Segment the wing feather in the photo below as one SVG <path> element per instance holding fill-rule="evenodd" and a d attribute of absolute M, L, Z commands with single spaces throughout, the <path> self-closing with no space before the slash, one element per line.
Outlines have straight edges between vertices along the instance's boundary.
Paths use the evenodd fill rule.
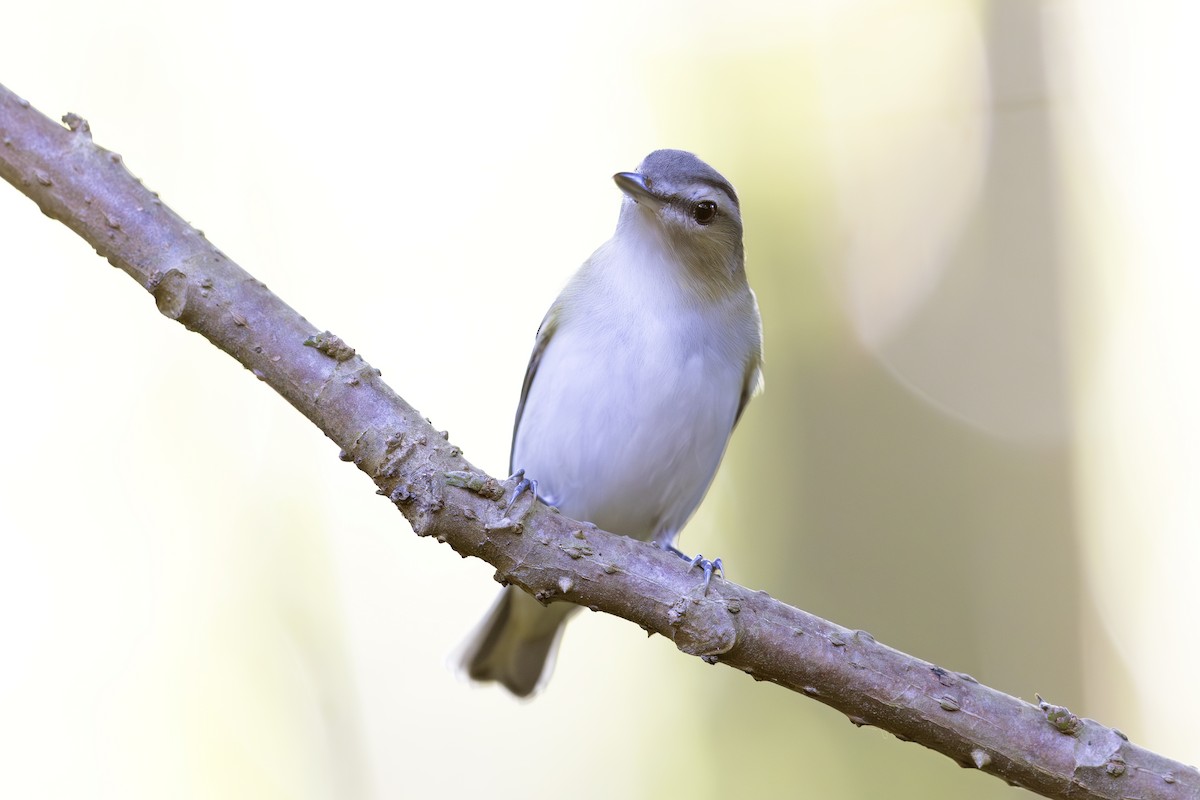
<path fill-rule="evenodd" d="M 511 475 L 518 467 L 513 462 L 518 433 L 529 392 L 538 370 L 543 354 L 557 327 L 556 308 L 552 307 L 549 311 L 539 327 L 534 347 L 523 382 L 520 398 L 514 422 L 509 469 Z"/>

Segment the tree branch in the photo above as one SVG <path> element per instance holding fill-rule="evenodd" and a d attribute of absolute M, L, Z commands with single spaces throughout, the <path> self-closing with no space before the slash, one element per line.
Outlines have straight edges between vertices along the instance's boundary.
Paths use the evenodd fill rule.
<path fill-rule="evenodd" d="M 87 122 L 69 113 L 59 126 L 0 85 L 0 175 L 37 203 L 45 215 L 64 223 L 153 295 L 159 311 L 211 341 L 272 387 L 339 445 L 342 458 L 356 464 L 402 512 L 419 536 L 434 536 L 461 554 L 480 558 L 495 566 L 499 582 L 516 585 L 545 601 L 571 602 L 616 615 L 671 639 L 682 651 L 807 695 L 846 713 L 854 724 L 878 727 L 1044 796 L 1067 798 L 1200 798 L 1200 772 L 1128 742 L 1121 733 L 1042 701 L 1036 706 L 877 643 L 865 632 L 848 630 L 728 581 L 715 581 L 707 597 L 683 561 L 650 545 L 596 529 L 540 505 L 508 518 L 502 514 L 504 485 L 468 463 L 456 448 L 381 380 L 378 372 L 335 335 L 322 333 L 206 240 L 128 172 L 120 157 L 93 144 Z"/>

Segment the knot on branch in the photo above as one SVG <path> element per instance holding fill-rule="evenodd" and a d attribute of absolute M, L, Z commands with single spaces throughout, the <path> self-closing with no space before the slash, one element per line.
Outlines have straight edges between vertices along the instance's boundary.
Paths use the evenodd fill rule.
<path fill-rule="evenodd" d="M 312 347 L 339 362 L 347 361 L 355 355 L 355 350 L 337 336 L 328 331 L 312 335 L 305 340 L 303 344 L 308 347 Z"/>
<path fill-rule="evenodd" d="M 1035 695 L 1041 710 L 1050 724 L 1061 733 L 1077 737 L 1084 724 L 1079 717 L 1071 712 L 1068 708 L 1048 703 L 1039 695 Z"/>
<path fill-rule="evenodd" d="M 151 285 L 147 287 L 154 296 L 157 308 L 165 316 L 173 320 L 179 320 L 187 306 L 187 275 L 176 269 L 171 269 L 163 274 L 155 273 L 151 280 Z"/>
<path fill-rule="evenodd" d="M 738 598 L 704 597 L 686 596 L 679 599 L 668 612 L 668 621 L 674 631 L 672 638 L 679 650 L 685 653 L 701 657 L 715 663 L 716 657 L 729 652 L 737 642 L 738 631 L 734 621 L 741 606 Z"/>
<path fill-rule="evenodd" d="M 86 119 L 72 112 L 69 112 L 62 117 L 62 122 L 65 123 L 72 132 L 85 137 L 89 142 L 92 138 L 90 126 Z"/>

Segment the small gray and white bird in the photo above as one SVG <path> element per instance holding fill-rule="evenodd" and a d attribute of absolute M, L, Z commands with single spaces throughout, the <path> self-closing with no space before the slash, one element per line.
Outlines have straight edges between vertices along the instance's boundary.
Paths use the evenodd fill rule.
<path fill-rule="evenodd" d="M 732 431 L 751 397 L 761 387 L 762 329 L 756 298 L 746 281 L 739 200 L 728 180 L 694 155 L 680 150 L 659 150 L 649 154 L 636 171 L 613 176 L 624 197 L 615 234 L 584 263 L 552 305 L 539 329 L 516 415 L 510 465 L 536 482 L 538 496 L 570 517 L 595 523 L 600 528 L 657 544 L 676 553 L 675 539 L 710 487 Z M 473 680 L 498 681 L 517 696 L 528 696 L 544 682 L 565 620 L 579 607 L 564 602 L 544 606 L 522 591 L 507 586 L 465 650 L 464 669 Z M 720 563 L 703 561 L 706 573 Z"/>

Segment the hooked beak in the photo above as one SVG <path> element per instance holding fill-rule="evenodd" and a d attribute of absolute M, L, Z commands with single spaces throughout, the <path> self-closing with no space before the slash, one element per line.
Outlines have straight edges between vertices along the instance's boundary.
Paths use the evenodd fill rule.
<path fill-rule="evenodd" d="M 665 199 L 653 193 L 644 176 L 636 172 L 623 172 L 614 174 L 613 179 L 622 192 L 637 203 L 645 206 L 655 212 L 661 210 L 666 203 Z"/>

